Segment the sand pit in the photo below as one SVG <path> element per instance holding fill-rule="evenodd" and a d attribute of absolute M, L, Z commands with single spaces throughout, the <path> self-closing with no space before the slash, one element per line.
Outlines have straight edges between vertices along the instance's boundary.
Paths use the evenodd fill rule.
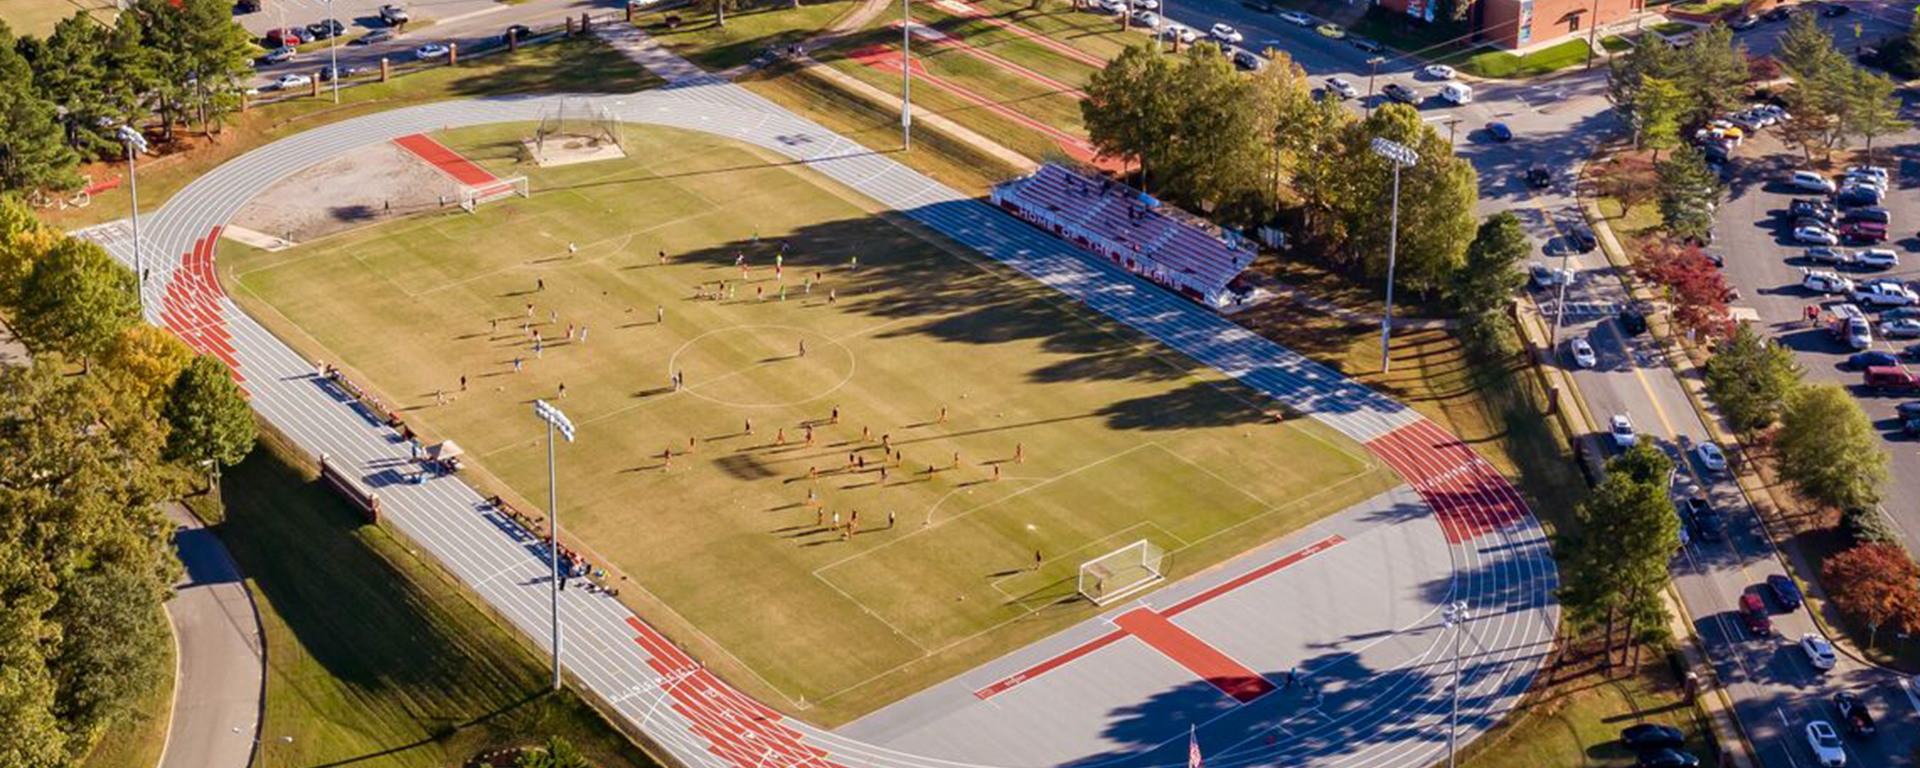
<path fill-rule="evenodd" d="M 232 223 L 265 235 L 298 243 L 396 217 L 439 210 L 458 210 L 460 185 L 416 155 L 391 143 L 382 143 L 306 168 L 274 185 L 242 209 Z"/>

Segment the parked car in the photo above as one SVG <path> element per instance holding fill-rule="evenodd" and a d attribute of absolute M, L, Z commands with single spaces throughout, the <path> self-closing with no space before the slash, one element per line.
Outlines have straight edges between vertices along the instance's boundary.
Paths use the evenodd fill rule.
<path fill-rule="evenodd" d="M 1496 142 L 1507 142 L 1512 140 L 1514 134 L 1509 126 L 1502 122 L 1492 122 L 1487 124 L 1486 129 L 1489 137 Z"/>
<path fill-rule="evenodd" d="M 1571 226 L 1566 230 L 1565 235 L 1571 245 L 1580 253 L 1590 253 L 1598 247 L 1597 238 L 1592 231 L 1580 226 Z"/>
<path fill-rule="evenodd" d="M 1325 83 L 1325 91 L 1342 99 L 1348 99 L 1355 98 L 1359 95 L 1357 89 L 1348 81 L 1340 77 L 1331 77 Z"/>
<path fill-rule="evenodd" d="M 1342 39 L 1346 37 L 1346 32 L 1344 28 L 1338 25 L 1330 23 L 1323 23 L 1316 27 L 1316 31 L 1323 36 L 1334 39 Z"/>
<path fill-rule="evenodd" d="M 1724 472 L 1727 467 L 1726 457 L 1722 450 L 1714 442 L 1703 442 L 1696 445 L 1695 453 L 1702 466 L 1713 472 Z"/>
<path fill-rule="evenodd" d="M 1920 307 L 1912 306 L 1905 306 L 1892 308 L 1882 312 L 1880 316 L 1882 320 L 1902 318 L 1920 318 Z"/>
<path fill-rule="evenodd" d="M 1868 737 L 1876 734 L 1876 725 L 1866 704 L 1857 694 L 1843 691 L 1835 694 L 1831 699 L 1840 715 L 1840 720 L 1845 723 L 1850 733 L 1860 737 Z"/>
<path fill-rule="evenodd" d="M 354 76 L 360 72 L 358 68 L 349 66 L 337 67 L 329 65 L 321 68 L 319 72 L 319 79 L 323 81 L 330 81 Z"/>
<path fill-rule="evenodd" d="M 1771 633 L 1771 622 L 1765 604 L 1758 595 L 1752 592 L 1742 593 L 1739 602 L 1739 611 L 1744 625 L 1751 635 L 1764 636 Z"/>
<path fill-rule="evenodd" d="M 1454 78 L 1456 73 L 1452 67 L 1442 64 L 1433 64 L 1425 67 L 1421 70 L 1422 74 L 1428 77 L 1441 80 L 1450 80 Z"/>
<path fill-rule="evenodd" d="M 1920 319 L 1906 318 L 1901 318 L 1880 323 L 1880 334 L 1886 338 L 1920 338 Z"/>
<path fill-rule="evenodd" d="M 1232 26 L 1224 23 L 1214 23 L 1209 30 L 1209 36 L 1221 41 L 1238 44 L 1244 40 L 1244 35 Z"/>
<path fill-rule="evenodd" d="M 1629 416 L 1625 414 L 1615 414 L 1610 418 L 1609 427 L 1609 434 L 1615 446 L 1622 449 L 1630 448 L 1636 444 L 1637 436 Z"/>
<path fill-rule="evenodd" d="M 1876 223 L 1883 225 L 1891 225 L 1891 214 L 1886 208 L 1874 206 L 1851 208 L 1845 213 L 1844 220 Z"/>
<path fill-rule="evenodd" d="M 1808 658 L 1810 664 L 1818 670 L 1831 670 L 1837 663 L 1837 658 L 1831 644 L 1823 637 L 1815 633 L 1810 632 L 1802 635 L 1799 645 Z"/>
<path fill-rule="evenodd" d="M 1652 723 L 1642 723 L 1623 729 L 1619 737 L 1623 745 L 1634 752 L 1640 752 L 1658 749 L 1675 748 L 1684 746 L 1686 739 L 1684 732 L 1672 726 Z"/>
<path fill-rule="evenodd" d="M 1808 171 L 1796 171 L 1789 174 L 1783 181 L 1789 186 L 1796 189 L 1822 193 L 1831 193 L 1835 191 L 1836 185 L 1832 180 L 1816 172 Z"/>
<path fill-rule="evenodd" d="M 1796 583 L 1788 576 L 1781 574 L 1773 574 L 1768 576 L 1766 582 L 1776 601 L 1782 608 L 1789 612 L 1798 609 L 1804 600 Z"/>
<path fill-rule="evenodd" d="M 1536 189 L 1544 188 L 1550 186 L 1552 182 L 1551 173 L 1543 166 L 1536 165 L 1529 168 L 1525 176 L 1529 186 Z"/>
<path fill-rule="evenodd" d="M 266 46 L 272 48 L 295 46 L 302 44 L 305 40 L 303 31 L 296 28 L 288 27 L 270 29 L 263 37 Z"/>
<path fill-rule="evenodd" d="M 381 6 L 378 10 L 378 16 L 382 21 L 391 26 L 400 26 L 410 20 L 410 15 L 406 9 L 398 5 L 389 4 Z"/>
<path fill-rule="evenodd" d="M 343 34 L 346 30 L 346 26 L 337 19 L 326 19 L 308 25 L 305 29 L 307 34 L 306 39 L 311 40 L 325 40 Z"/>
<path fill-rule="evenodd" d="M 1280 18 L 1284 21 L 1303 27 L 1310 27 L 1314 25 L 1314 20 L 1311 16 L 1299 11 L 1288 11 L 1280 14 Z"/>
<path fill-rule="evenodd" d="M 1805 729 L 1807 741 L 1819 764 L 1825 768 L 1844 768 L 1847 759 L 1843 743 L 1829 722 L 1822 720 L 1809 722 Z"/>
<path fill-rule="evenodd" d="M 1900 364 L 1899 357 L 1893 353 L 1882 350 L 1872 350 L 1851 355 L 1845 360 L 1845 366 L 1850 369 L 1863 370 L 1878 366 L 1896 366 Z"/>
<path fill-rule="evenodd" d="M 1420 98 L 1419 92 L 1405 85 L 1398 83 L 1390 83 L 1383 87 L 1382 92 L 1385 96 L 1394 101 L 1410 104 L 1416 104 Z"/>
<path fill-rule="evenodd" d="M 1858 282 L 1851 296 L 1857 302 L 1877 307 L 1886 307 L 1909 306 L 1920 304 L 1920 295 L 1898 280 L 1883 278 Z"/>
<path fill-rule="evenodd" d="M 1262 62 L 1259 57 L 1243 49 L 1236 49 L 1231 56 L 1231 60 L 1236 67 L 1244 71 L 1257 71 L 1261 66 Z"/>
<path fill-rule="evenodd" d="M 312 78 L 307 75 L 294 73 L 280 75 L 274 82 L 274 88 L 278 90 L 288 90 L 311 86 Z"/>
<path fill-rule="evenodd" d="M 1903 367 L 1869 367 L 1863 374 L 1863 388 L 1875 393 L 1882 394 L 1891 392 L 1920 390 L 1920 378 Z"/>
<path fill-rule="evenodd" d="M 1899 266 L 1900 260 L 1898 254 L 1890 249 L 1880 248 L 1856 250 L 1847 257 L 1848 263 L 1857 267 L 1875 269 L 1891 269 Z M 1881 234 L 1884 238 L 1884 229 Z"/>
<path fill-rule="evenodd" d="M 417 60 L 429 60 L 448 56 L 449 50 L 447 46 L 436 43 L 428 43 L 415 49 L 414 55 Z"/>
<path fill-rule="evenodd" d="M 1569 352 L 1576 366 L 1583 369 L 1591 369 L 1597 365 L 1597 357 L 1593 348 L 1584 338 L 1574 338 L 1569 343 Z"/>
<path fill-rule="evenodd" d="M 1834 220 L 1836 213 L 1834 206 L 1828 200 L 1811 198 L 1796 198 L 1789 203 L 1788 213 L 1795 218 L 1810 217 L 1830 221 Z"/>
<path fill-rule="evenodd" d="M 1646 318 L 1639 312 L 1631 309 L 1627 309 L 1620 312 L 1617 316 L 1617 320 L 1623 332 L 1629 336 L 1636 336 L 1646 333 L 1648 329 Z"/>
<path fill-rule="evenodd" d="M 1798 242 L 1826 245 L 1838 245 L 1839 237 L 1831 230 L 1816 226 L 1799 226 L 1794 229 L 1792 235 L 1794 240 Z"/>
<path fill-rule="evenodd" d="M 1839 294 L 1851 292 L 1854 288 L 1852 281 L 1833 272 L 1817 270 L 1808 270 L 1803 268 L 1802 287 L 1823 294 Z"/>
<path fill-rule="evenodd" d="M 1878 206 L 1882 203 L 1886 191 L 1870 185 L 1851 185 L 1840 190 L 1835 197 L 1836 203 L 1843 207 Z"/>
<path fill-rule="evenodd" d="M 1360 37 L 1349 37 L 1349 42 L 1353 47 L 1364 52 L 1373 53 L 1380 53 L 1385 50 L 1384 45 L 1372 39 Z"/>
<path fill-rule="evenodd" d="M 1840 226 L 1838 233 L 1841 237 L 1849 242 L 1862 243 L 1877 243 L 1886 241 L 1888 237 L 1888 229 L 1886 225 L 1868 221 L 1850 221 Z"/>
<path fill-rule="evenodd" d="M 1895 407 L 1896 414 L 1902 418 L 1911 418 L 1920 417 L 1920 400 L 1909 401 L 1898 404 Z"/>
<path fill-rule="evenodd" d="M 394 38 L 394 31 L 388 27 L 373 30 L 350 41 L 348 45 L 365 45 L 387 41 Z"/>
<path fill-rule="evenodd" d="M 1697 768 L 1700 762 L 1697 756 L 1683 750 L 1667 748 L 1640 753 L 1638 757 L 1639 765 L 1642 768 Z"/>
<path fill-rule="evenodd" d="M 1849 254 L 1839 249 L 1831 247 L 1819 246 L 1805 249 L 1803 253 L 1803 258 L 1810 262 L 1821 263 L 1840 264 L 1845 263 L 1851 258 Z"/>

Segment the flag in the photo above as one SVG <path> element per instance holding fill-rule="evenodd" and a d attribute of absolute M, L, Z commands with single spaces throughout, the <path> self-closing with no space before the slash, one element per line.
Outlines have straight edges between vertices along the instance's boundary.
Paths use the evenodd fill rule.
<path fill-rule="evenodd" d="M 1188 760 L 1188 768 L 1203 768 L 1203 761 L 1201 752 L 1197 742 L 1197 737 L 1194 731 L 1194 727 L 1190 725 L 1190 744 Z"/>

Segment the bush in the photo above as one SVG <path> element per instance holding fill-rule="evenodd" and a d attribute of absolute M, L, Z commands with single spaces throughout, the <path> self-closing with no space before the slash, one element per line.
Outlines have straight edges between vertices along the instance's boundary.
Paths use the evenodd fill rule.
<path fill-rule="evenodd" d="M 1886 517 L 1874 508 L 1854 507 L 1844 511 L 1841 516 L 1840 527 L 1855 545 L 1876 544 L 1885 544 L 1903 547 L 1901 535 Z"/>

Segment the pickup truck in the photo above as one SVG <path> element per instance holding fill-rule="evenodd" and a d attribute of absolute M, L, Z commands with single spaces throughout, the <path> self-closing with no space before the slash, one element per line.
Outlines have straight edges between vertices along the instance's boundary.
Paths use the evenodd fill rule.
<path fill-rule="evenodd" d="M 1840 715 L 1840 719 L 1852 735 L 1862 737 L 1873 736 L 1876 732 L 1875 723 L 1865 703 L 1858 695 L 1848 692 L 1840 692 L 1833 695 L 1833 701 Z"/>

